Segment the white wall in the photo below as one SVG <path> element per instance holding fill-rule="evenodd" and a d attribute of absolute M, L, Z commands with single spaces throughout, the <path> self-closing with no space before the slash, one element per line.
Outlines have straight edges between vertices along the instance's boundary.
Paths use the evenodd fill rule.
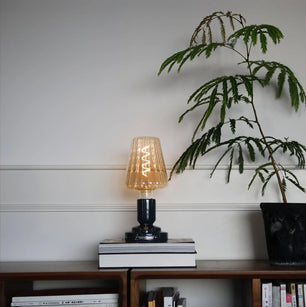
<path fill-rule="evenodd" d="M 210 1 L 188 0 L 111 0 L 0 0 L 0 96 L 0 260 L 54 260 L 97 259 L 97 244 L 101 239 L 120 237 L 137 223 L 135 212 L 137 193 L 124 187 L 125 169 L 131 141 L 134 136 L 149 135 L 160 137 L 166 163 L 170 169 L 178 156 L 189 143 L 193 126 L 192 122 L 177 123 L 178 116 L 185 110 L 187 97 L 196 87 L 216 74 L 224 72 L 218 63 L 225 64 L 227 70 L 231 67 L 230 58 L 220 55 L 213 59 L 202 69 L 191 66 L 178 75 L 174 73 L 157 77 L 157 72 L 162 61 L 175 51 L 185 48 L 194 28 L 204 16 L 217 10 L 240 12 L 252 23 L 271 23 L 281 28 L 286 36 L 279 49 L 272 47 L 273 57 L 292 68 L 306 87 L 305 36 L 305 22 L 306 2 L 302 0 L 218 0 Z M 263 227 L 258 204 L 262 201 L 280 201 L 279 195 L 271 187 L 265 199 L 259 196 L 259 186 L 247 192 L 247 185 L 253 169 L 249 166 L 244 176 L 239 176 L 235 168 L 231 184 L 225 185 L 225 169 L 220 169 L 212 180 L 208 179 L 214 157 L 201 160 L 195 171 L 188 170 L 182 175 L 174 177 L 168 188 L 155 192 L 158 203 L 157 224 L 172 237 L 193 237 L 196 241 L 199 259 L 249 259 L 266 257 Z M 274 102 L 273 95 L 258 94 L 257 99 L 266 132 L 280 136 L 290 136 L 306 144 L 305 125 L 305 108 L 296 114 L 281 103 Z M 288 190 L 289 201 L 305 202 L 305 195 L 295 190 Z M 306 184 L 305 171 L 298 171 L 301 182 Z M 272 119 L 280 119 L 274 126 Z"/>

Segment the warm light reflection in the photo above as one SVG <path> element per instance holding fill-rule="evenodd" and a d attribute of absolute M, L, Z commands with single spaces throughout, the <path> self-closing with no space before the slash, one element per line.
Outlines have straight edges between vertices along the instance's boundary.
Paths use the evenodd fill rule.
<path fill-rule="evenodd" d="M 162 153 L 159 139 L 155 137 L 137 137 L 133 139 L 132 144 L 128 168 L 127 173 L 126 183 L 129 188 L 147 192 L 153 191 L 153 190 L 167 186 L 168 180 L 165 166 Z"/>

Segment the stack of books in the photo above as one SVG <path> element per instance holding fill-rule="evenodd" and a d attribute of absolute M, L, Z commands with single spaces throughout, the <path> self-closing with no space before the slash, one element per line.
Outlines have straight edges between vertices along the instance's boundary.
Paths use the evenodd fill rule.
<path fill-rule="evenodd" d="M 147 267 L 195 267 L 196 265 L 195 256 L 196 258 L 195 242 L 191 239 L 168 239 L 168 241 L 163 243 L 126 243 L 124 239 L 106 239 L 99 243 L 99 248 L 98 252 L 99 256 L 99 268 L 127 268 L 134 267 L 132 268 Z"/>
<path fill-rule="evenodd" d="M 306 284 L 302 281 L 296 281 L 292 280 L 287 282 L 285 281 L 278 280 L 271 282 L 272 281 L 262 282 L 262 306 L 265 307 L 306 307 Z"/>
<path fill-rule="evenodd" d="M 50 295 L 20 296 L 16 296 L 12 297 L 11 307 L 29 307 L 52 306 L 67 305 L 77 307 L 119 307 L 119 293 L 101 293 L 99 294 L 90 294 L 54 295 Z"/>

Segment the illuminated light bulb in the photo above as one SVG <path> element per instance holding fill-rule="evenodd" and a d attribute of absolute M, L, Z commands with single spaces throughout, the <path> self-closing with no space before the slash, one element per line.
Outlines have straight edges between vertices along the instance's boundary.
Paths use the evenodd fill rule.
<path fill-rule="evenodd" d="M 146 150 L 150 148 L 149 144 L 141 149 L 141 151 L 143 154 L 141 158 L 141 160 L 145 163 L 142 163 L 142 172 L 143 176 L 147 177 L 149 175 L 146 173 L 150 172 L 150 160 L 148 158 L 150 155 L 151 154 L 147 151 Z"/>

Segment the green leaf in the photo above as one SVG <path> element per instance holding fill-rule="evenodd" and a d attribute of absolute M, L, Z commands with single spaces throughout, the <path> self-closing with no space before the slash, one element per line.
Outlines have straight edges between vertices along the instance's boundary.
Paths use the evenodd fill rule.
<path fill-rule="evenodd" d="M 234 154 L 234 147 L 231 152 L 230 157 L 229 166 L 227 174 L 227 183 L 231 182 L 230 181 L 230 176 L 232 169 L 233 160 Z"/>
<path fill-rule="evenodd" d="M 262 187 L 262 196 L 264 196 L 267 185 L 271 179 L 275 174 L 275 171 L 271 172 L 265 179 L 265 181 Z"/>
<path fill-rule="evenodd" d="M 272 66 L 272 67 L 267 66 L 266 69 L 267 67 L 267 72 L 265 76 L 264 83 L 264 85 L 268 85 L 270 82 L 273 76 L 274 72 L 275 72 L 277 67 L 276 66 Z"/>
<path fill-rule="evenodd" d="M 283 36 L 282 32 L 276 27 L 275 26 L 263 24 L 264 25 L 252 25 L 246 26 L 233 33 L 233 34 L 228 37 L 228 41 L 229 41 L 235 38 L 237 39 L 242 38 L 246 46 L 249 42 L 251 36 L 251 41 L 253 46 L 257 45 L 258 37 L 259 36 L 261 47 L 263 53 L 266 53 L 267 49 L 267 39 L 266 35 L 268 35 L 272 40 L 274 44 L 278 44 L 283 37 Z"/>
<path fill-rule="evenodd" d="M 212 92 L 211 97 L 210 95 L 210 100 L 209 105 L 207 109 L 206 114 L 201 127 L 202 131 L 205 127 L 206 123 L 214 108 L 218 101 L 217 99 L 216 101 L 216 96 L 218 88 L 218 86 L 216 86 Z"/>
<path fill-rule="evenodd" d="M 286 191 L 287 190 L 287 186 L 285 178 L 282 178 L 281 183 L 283 190 Z"/>
<path fill-rule="evenodd" d="M 249 127 L 253 129 L 254 127 L 249 119 L 244 116 L 240 116 L 242 117 L 239 117 L 239 121 L 240 120 L 246 123 Z M 253 121 L 251 121 L 255 123 L 257 122 Z"/>
<path fill-rule="evenodd" d="M 251 32 L 251 34 L 252 44 L 255 45 L 257 44 L 257 29 L 255 28 L 253 28 Z"/>
<path fill-rule="evenodd" d="M 276 97 L 279 98 L 280 98 L 282 93 L 285 81 L 286 73 L 283 69 L 279 74 L 278 76 L 277 89 Z"/>
<path fill-rule="evenodd" d="M 236 103 L 239 101 L 238 88 L 237 83 L 235 78 L 231 76 L 229 76 L 229 80 L 231 84 L 231 90 L 233 94 L 233 98 Z"/>
<path fill-rule="evenodd" d="M 170 72 L 174 64 L 179 62 L 182 57 L 188 52 L 189 52 L 191 48 L 187 48 L 187 49 L 180 51 L 167 58 L 161 65 L 161 66 L 158 73 L 159 76 L 162 72 L 164 70 L 168 67 L 168 72 Z"/>
<path fill-rule="evenodd" d="M 225 119 L 226 111 L 226 105 L 224 104 L 222 104 L 220 111 L 220 121 L 223 123 Z"/>
<path fill-rule="evenodd" d="M 251 179 L 251 180 L 248 185 L 248 189 L 250 189 L 258 174 L 258 172 L 255 172 L 255 173 Z"/>
<path fill-rule="evenodd" d="M 253 88 L 252 84 L 246 76 L 240 76 L 242 80 L 246 90 L 247 90 L 248 95 L 251 96 L 253 95 Z"/>
<path fill-rule="evenodd" d="M 225 80 L 222 81 L 223 98 L 223 104 L 226 105 L 228 104 L 228 94 L 227 85 L 227 81 Z"/>
<path fill-rule="evenodd" d="M 280 43 L 280 40 L 284 37 L 282 32 L 276 27 L 271 25 L 263 25 L 263 26 L 266 30 L 268 34 L 272 40 L 274 44 L 276 44 Z"/>
<path fill-rule="evenodd" d="M 226 40 L 226 33 L 224 24 L 223 20 L 220 16 L 216 17 L 218 18 L 220 25 L 220 31 L 224 44 Z"/>
<path fill-rule="evenodd" d="M 238 144 L 238 150 L 239 148 L 238 155 L 238 160 L 239 172 L 240 174 L 243 173 L 244 167 L 244 161 L 242 148 L 240 144 Z"/>
<path fill-rule="evenodd" d="M 216 47 L 224 46 L 224 44 L 216 43 L 211 43 L 207 45 L 205 49 L 205 53 L 207 59 L 208 58 L 211 56 L 212 51 L 214 51 L 218 48 Z"/>
<path fill-rule="evenodd" d="M 294 107 L 295 111 L 297 111 L 299 107 L 299 98 L 297 85 L 294 79 L 290 76 L 288 76 L 288 82 L 290 95 L 291 101 L 292 106 Z"/>
<path fill-rule="evenodd" d="M 246 142 L 246 143 L 248 150 L 249 156 L 251 161 L 254 162 L 255 160 L 255 152 L 254 148 L 250 143 L 248 138 Z"/>
<path fill-rule="evenodd" d="M 265 35 L 261 32 L 260 35 L 260 41 L 262 52 L 265 53 L 267 52 L 267 40 Z"/>
<path fill-rule="evenodd" d="M 215 165 L 211 173 L 210 172 L 210 177 L 212 177 L 215 171 L 219 165 L 220 163 L 223 159 L 228 153 L 231 149 L 232 148 L 227 148 L 227 150 L 225 150 L 225 151 L 218 160 Z"/>
<path fill-rule="evenodd" d="M 230 127 L 233 134 L 235 134 L 236 130 L 236 120 L 232 119 L 230 119 Z"/>
<path fill-rule="evenodd" d="M 214 128 L 212 136 L 212 142 L 213 140 L 216 144 L 220 144 L 221 136 L 221 132 L 223 125 L 222 121 L 221 123 L 220 123 Z"/>

